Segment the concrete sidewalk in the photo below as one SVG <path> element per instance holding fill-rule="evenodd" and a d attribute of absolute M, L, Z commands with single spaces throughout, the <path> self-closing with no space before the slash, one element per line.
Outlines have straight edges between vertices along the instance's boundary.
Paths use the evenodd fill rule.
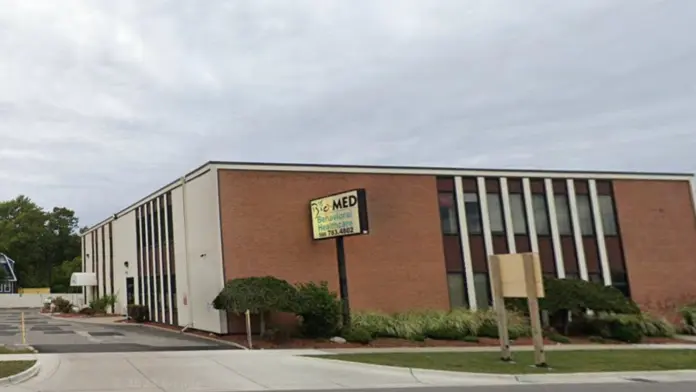
<path fill-rule="evenodd" d="M 227 391 L 338 389 L 394 388 L 434 386 L 477 386 L 541 384 L 631 383 L 696 381 L 696 371 L 641 372 L 533 375 L 498 375 L 414 369 L 339 361 L 310 356 L 327 355 L 323 350 L 216 351 L 107 353 L 3 355 L 0 359 L 38 359 L 42 369 L 37 376 L 20 385 L 12 386 L 4 390 L 8 392 L 31 391 L 108 390 L 112 392 L 196 391 L 200 392 Z"/>

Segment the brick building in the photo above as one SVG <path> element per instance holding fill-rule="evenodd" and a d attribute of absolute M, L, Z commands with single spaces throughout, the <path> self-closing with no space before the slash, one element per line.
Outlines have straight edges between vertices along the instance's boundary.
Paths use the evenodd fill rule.
<path fill-rule="evenodd" d="M 352 189 L 366 189 L 370 234 L 344 238 L 351 307 L 355 310 L 401 311 L 411 309 L 464 307 L 486 309 L 491 302 L 487 270 L 488 254 L 538 251 L 545 275 L 594 281 L 617 287 L 644 307 L 663 312 L 696 296 L 696 221 L 691 174 L 531 171 L 229 163 L 211 161 L 91 228 L 83 236 L 83 272 L 95 274 L 97 284 L 86 291 L 86 300 L 109 293 L 119 296 L 118 310 L 124 309 L 127 302 L 147 304 L 155 321 L 220 333 L 235 332 L 233 324 L 224 313 L 214 310 L 210 304 L 227 280 L 239 277 L 273 275 L 292 282 L 325 280 L 338 291 L 336 252 L 334 241 L 313 241 L 309 209 L 309 200 Z"/>

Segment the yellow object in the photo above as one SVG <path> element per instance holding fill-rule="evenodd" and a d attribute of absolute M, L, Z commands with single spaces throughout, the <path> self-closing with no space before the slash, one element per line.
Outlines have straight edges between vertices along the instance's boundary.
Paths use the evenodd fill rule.
<path fill-rule="evenodd" d="M 50 288 L 21 288 L 18 290 L 18 294 L 50 294 Z"/>
<path fill-rule="evenodd" d="M 22 312 L 21 315 L 21 328 L 22 344 L 25 345 L 26 345 L 26 332 L 24 318 L 24 312 Z"/>

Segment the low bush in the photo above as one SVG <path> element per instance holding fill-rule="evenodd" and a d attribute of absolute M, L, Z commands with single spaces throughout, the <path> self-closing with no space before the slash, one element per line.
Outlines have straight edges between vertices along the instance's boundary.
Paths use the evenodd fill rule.
<path fill-rule="evenodd" d="M 491 310 L 481 311 L 458 310 L 446 311 L 430 311 L 415 311 L 392 314 L 392 315 L 376 312 L 357 313 L 353 315 L 352 327 L 366 329 L 373 337 L 391 337 L 419 341 L 426 338 L 444 340 L 460 340 L 471 339 L 475 337 L 485 337 L 498 338 L 497 321 L 495 312 Z M 513 312 L 509 312 L 509 331 L 511 339 L 530 335 L 530 329 L 527 318 Z"/>
<path fill-rule="evenodd" d="M 620 291 L 613 287 L 591 282 L 575 279 L 560 279 L 544 277 L 545 297 L 539 300 L 540 309 L 548 312 L 550 325 L 555 330 L 567 335 L 571 333 L 568 319 L 576 319 L 588 311 L 603 312 L 621 314 L 640 314 L 640 309 L 632 300 L 624 296 Z M 505 301 L 507 307 L 523 314 L 528 314 L 528 308 L 527 301 L 523 299 L 509 299 Z"/>
<path fill-rule="evenodd" d="M 636 343 L 641 341 L 643 337 L 672 337 L 675 333 L 675 327 L 663 318 L 657 318 L 647 314 L 613 314 L 601 313 L 593 316 L 580 316 L 573 320 L 571 324 L 571 330 L 575 335 L 596 336 L 600 336 L 605 339 L 616 340 L 631 343 Z"/>
<path fill-rule="evenodd" d="M 55 307 L 55 310 L 60 313 L 71 313 L 72 311 L 72 303 L 68 300 L 61 297 L 56 297 L 52 302 Z"/>
<path fill-rule="evenodd" d="M 679 312 L 682 318 L 681 332 L 685 334 L 692 335 L 696 335 L 696 305 L 689 305 L 681 308 Z"/>
<path fill-rule="evenodd" d="M 314 338 L 325 338 L 335 336 L 341 328 L 342 313 L 341 310 L 341 302 L 336 293 L 329 290 L 327 282 L 316 283 L 310 282 L 297 285 L 295 312 L 300 318 L 300 330 L 305 337 Z"/>
<path fill-rule="evenodd" d="M 95 313 L 101 314 L 106 313 L 109 309 L 113 310 L 117 301 L 117 297 L 114 295 L 105 295 L 94 299 L 90 302 L 89 307 L 94 310 Z"/>
<path fill-rule="evenodd" d="M 145 322 L 149 320 L 149 313 L 148 309 L 145 305 L 133 304 L 129 304 L 128 307 L 128 317 L 137 322 L 141 323 Z"/>
<path fill-rule="evenodd" d="M 355 343 L 368 344 L 372 341 L 374 337 L 367 329 L 359 327 L 350 328 L 343 333 L 342 336 L 346 341 Z"/>

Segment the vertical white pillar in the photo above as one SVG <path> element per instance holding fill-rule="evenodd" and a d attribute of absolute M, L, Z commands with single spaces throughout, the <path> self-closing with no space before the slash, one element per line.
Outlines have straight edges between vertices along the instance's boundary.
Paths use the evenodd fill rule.
<path fill-rule="evenodd" d="M 139 206 L 141 207 L 137 207 L 140 213 L 140 218 L 138 222 L 140 239 L 139 238 L 140 248 L 138 251 L 140 254 L 140 261 L 138 264 L 138 272 L 139 276 L 138 278 L 139 282 L 138 293 L 139 298 L 137 303 L 141 305 L 147 305 L 145 300 L 146 296 L 145 273 L 145 255 L 144 251 L 145 247 L 144 236 L 145 235 L 144 226 L 143 222 L 144 222 L 145 211 L 143 206 Z M 142 291 L 142 296 L 140 296 L 140 291 Z"/>
<path fill-rule="evenodd" d="M 560 236 L 558 226 L 553 185 L 552 180 L 547 178 L 544 181 L 549 221 L 552 242 L 558 278 L 562 279 L 566 277 Z"/>
<path fill-rule="evenodd" d="M 522 178 L 523 194 L 523 198 L 525 206 L 525 210 L 527 226 L 528 235 L 530 240 L 531 251 L 535 253 L 539 252 L 538 238 L 536 229 L 535 214 L 533 204 L 533 196 L 531 190 L 530 178 Z"/>
<path fill-rule="evenodd" d="M 494 254 L 489 211 L 488 209 L 486 185 L 484 177 L 477 177 L 478 194 L 482 225 L 482 232 L 484 240 L 486 254 L 487 258 L 486 262 L 488 266 L 488 270 L 490 270 L 489 257 Z M 496 306 L 494 295 L 490 300 L 492 300 L 493 306 Z"/>
<path fill-rule="evenodd" d="M 170 317 L 170 323 L 174 326 L 173 311 L 173 302 L 177 300 L 172 294 L 172 275 L 170 257 L 169 223 L 169 219 L 167 203 L 167 195 L 166 193 L 163 199 L 164 203 L 163 209 L 164 221 L 164 239 L 163 244 L 165 257 L 167 276 L 167 282 L 165 282 L 168 288 L 167 292 L 168 298 L 168 310 Z"/>
<path fill-rule="evenodd" d="M 501 176 L 500 181 L 500 186 L 505 228 L 506 236 L 508 247 L 508 253 L 517 253 L 516 246 L 514 228 L 512 212 L 511 213 L 510 199 L 507 178 Z"/>
<path fill-rule="evenodd" d="M 155 290 L 151 290 L 151 282 L 153 282 L 152 276 L 152 272 L 150 268 L 150 250 L 152 245 L 150 240 L 151 236 L 151 225 L 152 221 L 151 216 L 152 210 L 149 202 L 143 205 L 145 223 L 144 232 L 145 232 L 144 241 L 145 246 L 144 251 L 145 275 L 145 295 L 147 299 L 147 303 L 150 319 L 156 321 L 156 313 L 153 304 L 152 294 Z M 147 224 L 149 219 L 150 225 Z M 150 213 L 148 215 L 148 208 Z"/>
<path fill-rule="evenodd" d="M 573 234 L 580 276 L 582 280 L 588 281 L 589 279 L 584 249 L 583 239 L 579 219 L 574 182 L 571 178 L 566 180 L 567 185 L 568 199 Z"/>
<path fill-rule="evenodd" d="M 159 237 L 157 241 L 159 245 L 158 252 L 159 250 L 159 261 L 158 266 L 159 270 L 160 292 L 160 299 L 162 319 L 160 321 L 164 322 L 165 320 L 164 316 L 167 310 L 165 307 L 167 302 L 165 299 L 164 289 L 165 285 L 164 278 L 164 270 L 165 254 L 164 250 L 165 244 L 165 239 L 162 238 L 164 233 L 163 234 L 162 223 L 164 218 L 162 212 L 162 208 L 161 197 L 157 197 L 156 202 L 158 219 L 157 220 L 158 229 L 156 232 Z"/>
<path fill-rule="evenodd" d="M 590 200 L 598 249 L 600 264 L 602 271 L 603 281 L 606 286 L 610 286 L 612 283 L 611 272 L 607 252 L 605 239 L 603 229 L 603 224 L 598 195 L 596 180 L 592 179 L 588 181 L 589 185 L 589 190 Z"/>
<path fill-rule="evenodd" d="M 474 283 L 473 269 L 471 251 L 466 216 L 464 197 L 464 192 L 462 178 L 458 176 L 455 179 L 455 195 L 456 201 L 461 247 L 464 264 L 467 294 L 469 306 L 470 310 L 476 310 L 477 306 L 476 293 Z"/>

